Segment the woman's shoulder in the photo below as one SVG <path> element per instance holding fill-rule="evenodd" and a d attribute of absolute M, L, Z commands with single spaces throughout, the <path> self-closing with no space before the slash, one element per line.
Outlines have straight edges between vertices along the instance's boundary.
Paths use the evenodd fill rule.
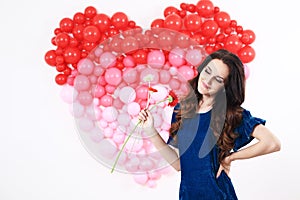
<path fill-rule="evenodd" d="M 235 141 L 234 149 L 235 151 L 249 143 L 253 139 L 252 134 L 253 131 L 255 127 L 256 126 L 260 124 L 265 125 L 266 121 L 266 120 L 259 117 L 252 116 L 251 112 L 247 109 L 243 108 L 242 114 L 242 118 L 241 122 L 234 130 L 234 132 L 238 134 L 238 136 Z"/>

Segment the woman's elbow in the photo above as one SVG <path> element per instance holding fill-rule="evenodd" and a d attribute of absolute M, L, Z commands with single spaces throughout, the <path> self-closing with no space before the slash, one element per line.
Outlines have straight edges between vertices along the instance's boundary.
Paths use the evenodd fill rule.
<path fill-rule="evenodd" d="M 281 149 L 281 142 L 278 140 L 277 140 L 274 145 L 274 150 L 276 151 L 280 151 Z"/>
<path fill-rule="evenodd" d="M 277 152 L 281 150 L 281 143 L 277 138 L 275 139 L 271 142 L 270 141 L 269 147 L 271 152 Z"/>

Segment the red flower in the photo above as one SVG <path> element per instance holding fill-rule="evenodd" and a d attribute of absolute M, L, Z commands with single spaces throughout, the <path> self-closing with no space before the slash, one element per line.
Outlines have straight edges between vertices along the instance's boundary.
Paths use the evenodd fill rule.
<path fill-rule="evenodd" d="M 173 90 L 170 90 L 168 98 L 167 98 L 169 102 L 168 105 L 169 106 L 173 107 L 176 106 L 179 101 L 177 96 Z"/>

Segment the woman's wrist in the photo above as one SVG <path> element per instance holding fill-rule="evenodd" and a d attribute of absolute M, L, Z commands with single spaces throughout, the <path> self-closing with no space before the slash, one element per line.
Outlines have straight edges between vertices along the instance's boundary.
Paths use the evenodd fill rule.
<path fill-rule="evenodd" d="M 228 157 L 229 157 L 230 162 L 235 161 L 236 160 L 235 155 L 235 153 L 231 153 Z"/>
<path fill-rule="evenodd" d="M 157 132 L 155 128 L 153 127 L 149 128 L 151 127 L 144 129 L 144 133 L 145 132 L 147 136 L 151 137 L 157 135 Z"/>

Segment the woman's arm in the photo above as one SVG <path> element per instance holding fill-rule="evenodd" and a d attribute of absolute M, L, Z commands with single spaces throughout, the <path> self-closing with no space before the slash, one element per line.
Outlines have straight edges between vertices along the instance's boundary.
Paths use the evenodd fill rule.
<path fill-rule="evenodd" d="M 252 136 L 258 140 L 258 142 L 248 147 L 236 152 L 231 154 L 228 158 L 232 161 L 237 160 L 246 159 L 263 155 L 271 153 L 278 151 L 280 151 L 281 147 L 281 144 L 278 138 L 269 130 L 263 125 L 260 124 L 255 127 Z"/>
<path fill-rule="evenodd" d="M 229 174 L 231 162 L 235 160 L 239 160 L 251 158 L 271 153 L 278 151 L 280 151 L 281 147 L 281 144 L 278 138 L 269 130 L 263 125 L 260 124 L 255 127 L 253 131 L 252 136 L 258 140 L 258 142 L 254 144 L 239 151 L 233 153 L 224 159 L 219 168 L 219 169 L 217 173 L 218 178 L 221 173 L 223 169 L 227 174 Z"/>
<path fill-rule="evenodd" d="M 150 139 L 153 144 L 155 147 L 164 158 L 175 170 L 180 171 L 180 163 L 178 153 L 165 142 L 154 127 L 153 118 L 151 114 L 148 110 L 142 110 L 139 115 L 139 119 L 142 120 L 143 124 L 144 131 Z"/>

